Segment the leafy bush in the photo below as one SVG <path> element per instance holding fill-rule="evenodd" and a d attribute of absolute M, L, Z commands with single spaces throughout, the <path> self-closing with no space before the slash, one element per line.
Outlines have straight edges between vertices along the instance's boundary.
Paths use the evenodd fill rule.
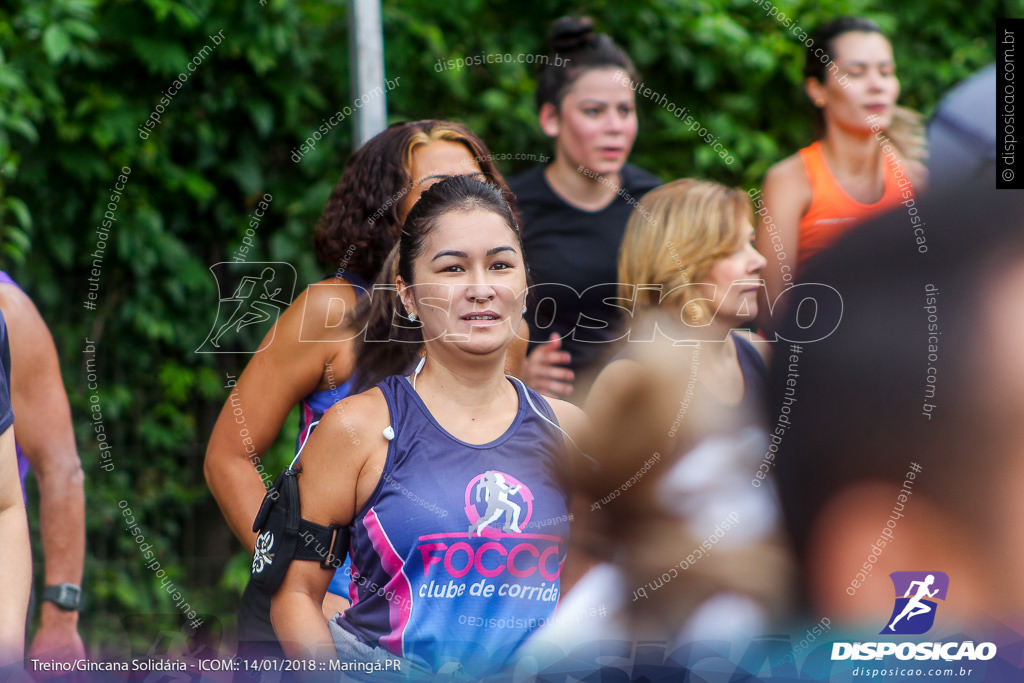
<path fill-rule="evenodd" d="M 353 146 L 348 120 L 330 131 L 296 164 L 290 155 L 328 116 L 351 103 L 346 2 L 319 0 L 142 0 L 16 0 L 0 10 L 0 222 L 4 267 L 32 294 L 58 342 L 87 481 L 88 549 L 82 631 L 93 650 L 113 648 L 129 632 L 143 651 L 161 620 L 144 615 L 176 615 L 177 609 L 126 532 L 118 501 L 129 504 L 164 568 L 196 611 L 217 616 L 229 631 L 249 562 L 229 532 L 203 480 L 202 463 L 207 438 L 226 395 L 225 379 L 240 373 L 249 355 L 195 354 L 217 316 L 218 293 L 209 268 L 234 256 L 259 198 L 272 194 L 271 208 L 258 227 L 248 261 L 286 261 L 296 268 L 300 285 L 317 280 L 327 271 L 312 255 L 311 230 Z M 698 119 L 736 159 L 728 166 L 664 107 L 640 96 L 641 131 L 632 160 L 666 180 L 693 174 L 747 187 L 758 184 L 768 166 L 810 141 L 811 122 L 800 82 L 802 50 L 795 37 L 756 3 L 743 0 L 652 0 L 624 3 L 595 0 L 586 11 L 632 55 L 646 85 Z M 548 23 L 577 7 L 561 0 L 526 8 L 511 2 L 394 0 L 383 7 L 387 76 L 401 81 L 387 96 L 390 120 L 455 117 L 479 132 L 496 155 L 550 155 L 553 151 L 535 123 L 533 65 L 512 61 L 439 71 L 437 61 L 486 53 L 543 54 Z M 982 0 L 968 11 L 952 0 L 902 4 L 872 0 L 835 0 L 827 5 L 803 0 L 776 4 L 806 31 L 840 13 L 863 14 L 878 20 L 893 38 L 906 103 L 929 114 L 944 90 L 993 59 L 994 20 L 1003 4 Z M 99 402 L 116 466 L 103 471 L 88 407 L 86 339 L 94 343 Z M 267 460 L 270 471 L 281 468 L 294 443 L 294 414 Z M 534 162 L 513 160 L 499 164 L 510 174 Z M 130 169 L 123 192 L 112 198 L 121 169 Z M 96 287 L 95 311 L 86 308 L 91 277 Z"/>

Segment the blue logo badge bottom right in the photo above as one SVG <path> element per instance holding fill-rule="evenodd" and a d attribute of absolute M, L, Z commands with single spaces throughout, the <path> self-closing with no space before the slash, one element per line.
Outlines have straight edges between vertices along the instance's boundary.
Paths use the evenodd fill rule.
<path fill-rule="evenodd" d="M 946 599 L 950 579 L 944 572 L 934 571 L 903 571 L 890 573 L 895 593 L 895 603 L 891 616 L 880 634 L 918 635 L 926 633 L 933 625 L 938 606 L 938 601 Z"/>

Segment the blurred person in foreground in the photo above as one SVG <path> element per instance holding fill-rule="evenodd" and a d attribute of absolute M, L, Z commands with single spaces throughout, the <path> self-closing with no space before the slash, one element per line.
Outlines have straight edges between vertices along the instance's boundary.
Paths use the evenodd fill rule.
<path fill-rule="evenodd" d="M 806 279 L 834 286 L 842 301 L 817 314 L 842 319 L 837 331 L 819 342 L 801 345 L 796 386 L 787 385 L 791 369 L 782 364 L 773 368 L 769 389 L 771 414 L 779 414 L 788 400 L 791 424 L 778 451 L 776 473 L 782 507 L 800 565 L 805 613 L 879 633 L 893 607 L 894 588 L 887 575 L 897 571 L 942 571 L 950 577 L 949 596 L 937 611 L 928 641 L 995 622 L 1024 633 L 1024 505 L 1019 490 L 1024 474 L 1024 359 L 1020 349 L 1024 328 L 1019 312 L 1024 306 L 1024 195 L 995 190 L 984 184 L 969 185 L 953 195 L 925 200 L 920 210 L 928 222 L 927 253 L 922 255 L 907 228 L 907 214 L 897 210 L 848 235 L 808 270 Z M 779 328 L 785 335 L 808 321 L 790 314 Z"/>
<path fill-rule="evenodd" d="M 957 84 L 944 95 L 928 123 L 929 168 L 934 186 L 943 191 L 957 187 L 965 181 L 988 179 L 994 186 L 997 160 L 996 66 L 993 62 Z"/>
<path fill-rule="evenodd" d="M 602 562 L 591 569 L 562 602 L 554 623 L 538 636 L 567 650 L 583 642 L 603 639 L 657 639 L 674 645 L 706 637 L 741 638 L 760 633 L 784 606 L 788 560 L 777 538 L 775 502 L 766 488 L 752 486 L 750 477 L 765 441 L 758 411 L 768 373 L 756 335 L 734 331 L 756 316 L 760 273 L 766 261 L 753 247 L 752 205 L 744 192 L 707 181 L 681 179 L 647 193 L 629 219 L 619 258 L 619 306 L 629 313 L 623 349 L 599 375 L 584 407 L 595 429 L 599 470 L 581 471 L 577 481 L 590 510 L 578 511 L 575 532 L 584 551 Z M 579 628 L 578 616 L 593 608 L 608 616 Z"/>
<path fill-rule="evenodd" d="M 20 493 L 13 429 L 14 415 L 11 404 L 10 384 L 11 366 L 7 330 L 2 312 L 0 312 L 0 399 L 0 545 L 4 550 L 4 560 L 0 565 L 0 584 L 3 588 L 3 597 L 0 601 L 0 675 L 5 679 L 20 668 L 23 656 L 26 618 L 31 584 L 31 555 L 24 501 Z"/>
<path fill-rule="evenodd" d="M 30 467 L 38 481 L 39 497 L 39 526 L 44 562 L 44 588 L 35 594 L 34 602 L 40 602 L 40 620 L 29 647 L 29 656 L 70 662 L 86 655 L 78 630 L 79 612 L 82 607 L 82 581 L 85 550 L 85 507 L 84 478 L 75 441 L 69 404 L 62 377 L 56 348 L 48 327 L 30 298 L 7 273 L 0 271 L 0 308 L 8 326 L 12 365 L 9 369 L 11 402 L 18 419 L 14 433 L 17 458 L 17 478 L 20 482 L 24 501 L 24 482 Z"/>

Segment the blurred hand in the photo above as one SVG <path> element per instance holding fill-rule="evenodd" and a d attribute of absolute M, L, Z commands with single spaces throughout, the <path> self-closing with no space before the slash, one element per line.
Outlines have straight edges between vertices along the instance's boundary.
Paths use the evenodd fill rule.
<path fill-rule="evenodd" d="M 86 654 L 83 642 L 77 630 L 77 619 L 70 619 L 71 613 L 54 619 L 43 618 L 28 651 L 28 657 L 50 661 L 71 662 L 75 660 L 85 658 Z M 49 677 L 45 671 L 33 671 L 33 677 L 37 680 L 43 680 Z M 65 676 L 66 673 L 55 672 L 51 675 L 57 677 Z"/>
<path fill-rule="evenodd" d="M 543 395 L 555 398 L 562 398 L 570 395 L 573 390 L 574 372 L 565 366 L 571 362 L 571 355 L 567 352 L 561 350 L 561 339 L 556 333 L 552 333 L 547 343 L 537 346 L 534 350 L 526 359 L 523 368 L 523 379 L 526 384 Z"/>

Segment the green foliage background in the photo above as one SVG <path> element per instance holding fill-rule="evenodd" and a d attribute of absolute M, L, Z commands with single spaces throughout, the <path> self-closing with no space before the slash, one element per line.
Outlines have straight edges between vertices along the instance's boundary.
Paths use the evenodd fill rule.
<path fill-rule="evenodd" d="M 87 480 L 88 551 L 81 630 L 91 651 L 119 651 L 126 640 L 143 652 L 179 632 L 180 616 L 125 529 L 117 501 L 126 500 L 167 573 L 212 630 L 230 630 L 249 559 L 230 534 L 203 480 L 202 463 L 207 438 L 226 395 L 225 373 L 240 374 L 248 355 L 195 354 L 216 318 L 218 294 L 208 267 L 233 257 L 258 198 L 269 192 L 274 200 L 256 235 L 251 261 L 287 261 L 296 267 L 301 287 L 327 272 L 312 256 L 310 232 L 353 147 L 348 121 L 331 131 L 298 165 L 288 156 L 327 116 L 351 103 L 346 2 L 321 0 L 18 0 L 0 9 L 0 264 L 32 295 L 57 340 Z M 438 60 L 485 53 L 543 54 L 549 21 L 582 9 L 631 54 L 646 84 L 696 116 L 737 158 L 730 168 L 665 109 L 639 97 L 641 131 L 631 160 L 666 179 L 693 175 L 752 188 L 771 164 L 806 144 L 812 135 L 810 112 L 800 85 L 802 49 L 793 35 L 750 0 L 594 0 L 583 7 L 568 2 L 390 0 L 383 6 L 387 77 L 401 77 L 400 86 L 387 94 L 389 121 L 428 118 L 460 119 L 484 137 L 494 154 L 552 154 L 535 121 L 532 65 L 504 63 L 437 72 Z M 1023 2 L 933 0 L 908 4 L 875 0 L 779 0 L 778 7 L 807 31 L 838 14 L 862 14 L 877 20 L 893 39 L 906 104 L 929 115 L 946 89 L 994 59 L 996 16 L 1024 16 Z M 97 311 L 83 309 L 98 227 L 117 175 L 124 165 L 132 169 L 105 252 Z M 99 394 L 106 430 L 113 438 L 115 471 L 103 472 L 89 416 L 83 352 L 86 337 L 96 342 Z M 223 39 L 172 100 L 147 140 L 137 130 L 190 59 L 223 29 Z M 279 470 L 295 441 L 291 426 L 268 456 L 268 470 Z M 530 165 L 503 164 L 510 175 Z M 35 537 L 38 587 L 39 544 Z"/>

